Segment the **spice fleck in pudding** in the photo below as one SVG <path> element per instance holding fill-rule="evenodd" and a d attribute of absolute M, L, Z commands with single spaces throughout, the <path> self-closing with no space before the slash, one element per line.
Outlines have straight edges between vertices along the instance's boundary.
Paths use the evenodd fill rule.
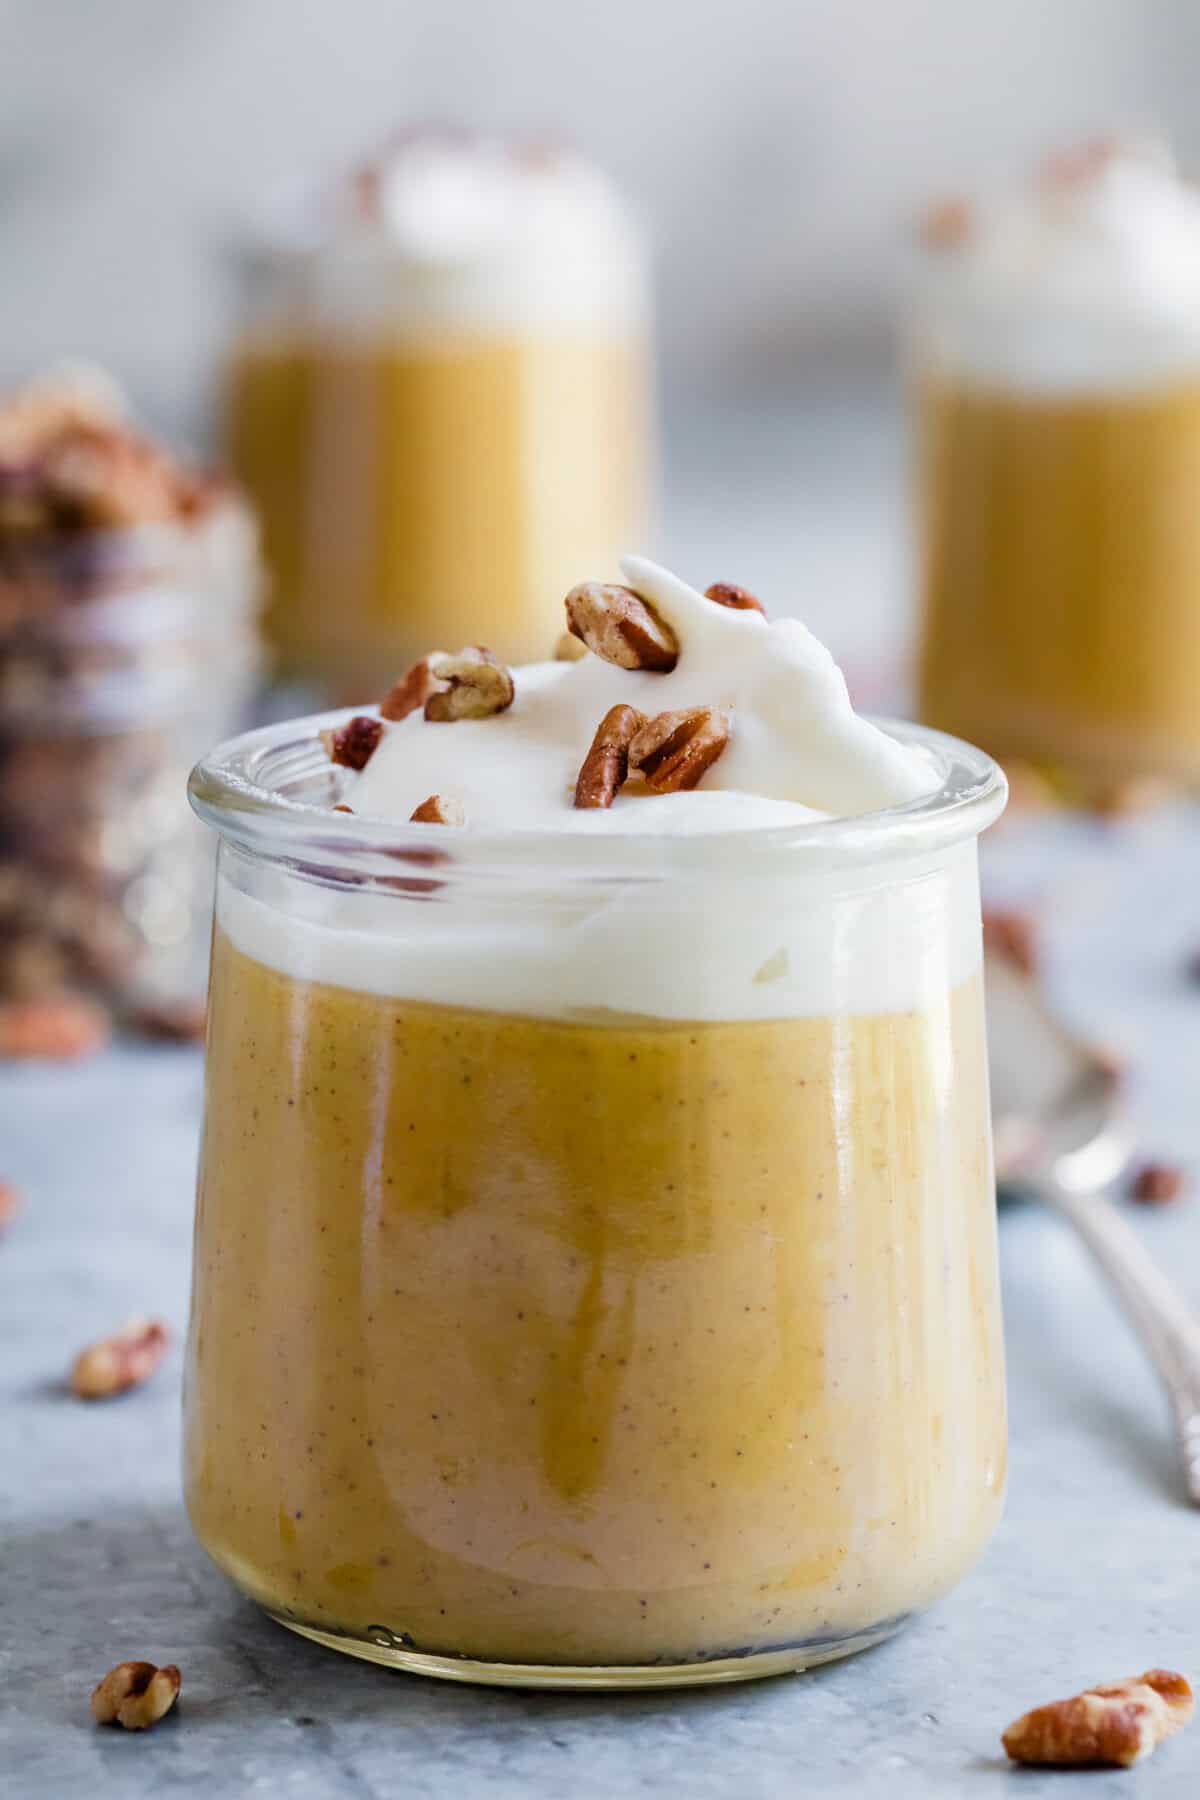
<path fill-rule="evenodd" d="M 419 1671 L 466 1679 L 567 1686 L 727 1680 L 803 1667 L 876 1641 L 951 1587 L 984 1548 L 1002 1504 L 1005 1434 L 974 836 L 1003 805 L 1003 778 L 980 753 L 912 727 L 887 732 L 853 714 L 836 664 L 796 620 L 771 621 L 742 589 L 694 590 L 649 562 L 627 559 L 624 586 L 583 583 L 566 597 L 566 620 L 581 657 L 508 670 L 477 645 L 424 658 L 371 711 L 253 733 L 200 765 L 192 793 L 223 835 L 187 1387 L 186 1474 L 190 1517 L 211 1556 L 280 1621 L 336 1647 Z"/>

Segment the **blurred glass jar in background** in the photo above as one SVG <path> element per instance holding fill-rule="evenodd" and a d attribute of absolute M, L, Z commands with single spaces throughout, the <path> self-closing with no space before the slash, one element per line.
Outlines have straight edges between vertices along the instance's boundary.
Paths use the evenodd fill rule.
<path fill-rule="evenodd" d="M 80 989 L 130 1011 L 192 1000 L 203 994 L 211 913 L 212 858 L 187 808 L 183 784 L 198 751 L 244 716 L 261 664 L 254 619 L 260 588 L 255 530 L 245 505 L 221 482 L 187 469 L 129 426 L 118 397 L 102 376 L 73 371 L 45 378 L 0 404 L 0 1000 L 27 1000 Z"/>
<path fill-rule="evenodd" d="M 325 694 L 357 699 L 430 647 L 482 641 L 510 662 L 540 658 L 561 628 L 561 597 L 583 567 L 604 569 L 643 532 L 649 481 L 651 414 L 646 278 L 642 246 L 618 196 L 600 174 L 568 152 L 449 132 L 403 134 L 341 186 L 316 241 L 262 247 L 249 259 L 250 307 L 228 369 L 228 444 L 234 467 L 259 509 L 271 587 L 265 626 L 281 675 L 315 682 Z"/>
<path fill-rule="evenodd" d="M 1075 798 L 1100 801 L 1133 777 L 1200 777 L 1200 254 L 1200 197 L 1157 145 L 1104 141 L 1048 162 L 1028 191 L 985 209 L 949 204 L 928 216 L 913 332 L 924 600 L 919 699 L 924 720 L 982 743 L 991 753 L 1041 764 Z"/>

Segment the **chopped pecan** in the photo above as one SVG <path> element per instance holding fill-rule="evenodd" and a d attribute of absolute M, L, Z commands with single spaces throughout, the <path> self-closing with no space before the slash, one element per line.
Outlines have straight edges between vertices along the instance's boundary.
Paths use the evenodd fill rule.
<path fill-rule="evenodd" d="M 715 582 L 705 589 L 705 597 L 727 608 L 738 610 L 749 610 L 756 611 L 765 616 L 765 609 L 757 597 L 750 591 L 738 585 L 724 582 Z"/>
<path fill-rule="evenodd" d="M 629 747 L 629 765 L 640 770 L 652 788 L 663 793 L 694 788 L 724 750 L 731 734 L 731 724 L 728 714 L 716 708 L 703 707 L 661 713 L 644 725 L 637 733 Z"/>
<path fill-rule="evenodd" d="M 455 656 L 440 651 L 427 658 L 431 673 L 437 685 L 424 704 L 424 716 L 427 721 L 442 722 L 489 717 L 507 709 L 513 702 L 515 691 L 512 673 L 483 646 L 467 646 Z"/>
<path fill-rule="evenodd" d="M 950 196 L 942 199 L 927 208 L 917 221 L 917 238 L 922 247 L 931 251 L 941 252 L 960 248 L 968 241 L 974 228 L 974 216 L 971 203 L 963 196 Z"/>
<path fill-rule="evenodd" d="M 427 720 L 437 722 L 488 717 L 510 707 L 515 691 L 511 672 L 483 646 L 467 646 L 456 655 L 435 651 L 411 668 L 379 705 L 382 718 L 397 722 L 420 708 Z"/>
<path fill-rule="evenodd" d="M 1043 1766 L 1130 1766 L 1152 1753 L 1159 1742 L 1187 1724 L 1195 1708 L 1191 1687 L 1184 1677 L 1171 1671 L 1155 1669 L 1121 1682 L 1098 1685 L 1078 1695 L 1034 1709 L 1015 1721 L 1003 1734 L 1003 1744 L 1011 1760 Z"/>
<path fill-rule="evenodd" d="M 165 1356 L 169 1343 L 169 1332 L 164 1323 L 139 1317 L 131 1320 L 117 1333 L 83 1350 L 74 1361 L 70 1384 L 77 1397 L 90 1400 L 111 1397 L 141 1384 L 153 1374 Z"/>
<path fill-rule="evenodd" d="M 983 914 L 983 942 L 987 950 L 1031 977 L 1036 975 L 1039 961 L 1036 921 L 1031 913 L 1014 909 L 1000 909 L 986 908 Z"/>
<path fill-rule="evenodd" d="M 127 1661 L 117 1665 L 106 1674 L 94 1690 L 91 1699 L 92 1716 L 99 1724 L 118 1724 L 125 1729 L 140 1730 L 154 1725 L 172 1708 L 179 1694 L 181 1683 L 180 1671 L 176 1665 L 157 1666 L 145 1661 Z"/>
<path fill-rule="evenodd" d="M 22 1199 L 20 1192 L 12 1182 L 0 1179 L 0 1231 L 4 1230 L 18 1215 L 21 1209 Z"/>
<path fill-rule="evenodd" d="M 575 662 L 583 659 L 588 653 L 587 646 L 569 630 L 561 634 L 555 643 L 554 660 L 564 662 Z"/>
<path fill-rule="evenodd" d="M 569 631 L 602 659 L 624 669 L 667 673 L 678 664 L 679 646 L 675 633 L 642 596 L 627 587 L 591 582 L 578 585 L 566 595 L 565 605 Z"/>
<path fill-rule="evenodd" d="M 437 684 L 432 672 L 429 658 L 424 658 L 408 670 L 381 701 L 379 710 L 382 718 L 390 722 L 398 722 L 416 710 L 421 709 L 436 690 Z"/>
<path fill-rule="evenodd" d="M 0 1059 L 44 1058 L 51 1060 L 73 1060 L 95 1052 L 107 1043 L 111 1034 L 111 1019 L 104 1009 L 81 997 L 65 993 L 0 1004 Z"/>
<path fill-rule="evenodd" d="M 464 826 L 466 822 L 466 814 L 461 802 L 452 797 L 439 794 L 433 794 L 420 804 L 410 816 L 410 822 L 433 823 L 454 826 Z"/>
<path fill-rule="evenodd" d="M 340 727 L 320 731 L 321 740 L 331 761 L 359 772 L 366 766 L 381 741 L 384 727 L 380 721 L 365 715 L 357 715 Z"/>
<path fill-rule="evenodd" d="M 645 716 L 629 705 L 617 704 L 609 710 L 600 723 L 580 770 L 575 791 L 574 807 L 582 809 L 609 808 L 627 779 L 629 766 L 629 748 L 636 735 L 646 724 Z"/>
<path fill-rule="evenodd" d="M 1179 1165 L 1165 1162 L 1145 1162 L 1135 1172 L 1130 1189 L 1131 1197 L 1137 1202 L 1144 1205 L 1160 1205 L 1169 1203 L 1181 1195 L 1186 1184 L 1185 1172 Z"/>
<path fill-rule="evenodd" d="M 132 1024 L 145 1036 L 161 1043 L 178 1043 L 199 1042 L 204 1039 L 207 1020 L 207 1007 L 204 999 L 181 999 L 172 1001 L 166 1000 L 143 1004 L 133 1013 Z"/>

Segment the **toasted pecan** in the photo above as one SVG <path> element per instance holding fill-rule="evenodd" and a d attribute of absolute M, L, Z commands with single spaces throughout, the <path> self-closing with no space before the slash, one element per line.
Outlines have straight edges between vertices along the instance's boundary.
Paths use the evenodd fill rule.
<path fill-rule="evenodd" d="M 483 646 L 469 646 L 454 655 L 438 651 L 427 659 L 436 687 L 424 702 L 424 716 L 427 721 L 442 722 L 489 717 L 505 710 L 513 703 L 515 689 L 511 672 Z"/>
<path fill-rule="evenodd" d="M 126 1729 L 137 1730 L 145 1729 L 157 1723 L 173 1706 L 180 1692 L 181 1678 L 178 1666 L 171 1664 L 160 1667 L 146 1661 L 127 1661 L 117 1665 L 107 1673 L 93 1691 L 91 1705 L 93 1717 L 99 1724 L 118 1724 Z"/>
<path fill-rule="evenodd" d="M 117 1332 L 80 1352 L 73 1365 L 70 1384 L 72 1391 L 80 1398 L 91 1400 L 111 1397 L 141 1384 L 153 1374 L 165 1356 L 170 1342 L 168 1328 L 160 1321 L 136 1317 Z"/>
<path fill-rule="evenodd" d="M 1156 1669 L 1118 1683 L 1100 1684 L 1080 1694 L 1033 1709 L 1015 1721 L 1003 1734 L 1003 1746 L 1013 1761 L 1042 1766 L 1131 1766 L 1152 1753 L 1158 1743 L 1188 1723 L 1194 1710 L 1193 1692 L 1185 1677 L 1171 1671 Z"/>
<path fill-rule="evenodd" d="M 430 666 L 430 658 L 424 658 L 407 671 L 382 700 L 379 709 L 382 718 L 390 722 L 398 722 L 423 706 L 435 690 L 437 685 Z"/>
<path fill-rule="evenodd" d="M 569 631 L 602 659 L 626 670 L 644 670 L 667 673 L 678 663 L 679 647 L 675 633 L 646 600 L 631 589 L 620 585 L 589 582 L 575 586 L 566 596 L 565 607 Z"/>
<path fill-rule="evenodd" d="M 731 736 L 731 722 L 727 712 L 709 707 L 663 712 L 647 722 L 637 733 L 629 747 L 629 766 L 639 769 L 652 788 L 661 793 L 692 789 L 723 752 Z"/>
<path fill-rule="evenodd" d="M 629 705 L 617 704 L 607 712 L 598 727 L 580 770 L 576 785 L 574 806 L 581 809 L 609 808 L 627 779 L 629 767 L 629 748 L 637 734 L 647 723 L 645 716 Z"/>
<path fill-rule="evenodd" d="M 466 812 L 461 802 L 456 798 L 435 793 L 431 795 L 416 808 L 410 816 L 410 822 L 418 822 L 462 826 L 466 825 Z"/>
<path fill-rule="evenodd" d="M 366 766 L 381 741 L 384 727 L 380 721 L 365 715 L 357 715 L 340 727 L 320 731 L 321 740 L 331 761 L 359 772 Z"/>
<path fill-rule="evenodd" d="M 765 616 L 765 609 L 759 599 L 750 591 L 736 584 L 724 582 L 715 582 L 705 589 L 705 597 L 729 609 L 756 611 Z"/>
<path fill-rule="evenodd" d="M 924 248 L 937 253 L 961 248 L 969 239 L 974 229 L 974 213 L 970 201 L 961 196 L 947 196 L 933 203 L 918 218 L 916 228 L 917 241 Z"/>

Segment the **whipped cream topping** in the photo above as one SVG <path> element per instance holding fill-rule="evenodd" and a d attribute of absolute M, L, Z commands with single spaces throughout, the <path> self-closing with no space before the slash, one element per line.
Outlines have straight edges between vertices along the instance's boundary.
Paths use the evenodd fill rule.
<path fill-rule="evenodd" d="M 1150 140 L 1099 145 L 1059 160 L 1023 191 L 967 213 L 960 230 L 922 257 L 918 294 L 924 347 L 941 363 L 987 380 L 1036 389 L 1099 389 L 1147 385 L 1188 370 L 1200 373 L 1200 191 L 1181 178 L 1165 145 Z"/>
<path fill-rule="evenodd" d="M 319 229 L 298 256 L 306 312 L 315 322 L 364 331 L 380 329 L 423 335 L 449 327 L 499 332 L 528 326 L 588 329 L 608 336 L 643 326 L 646 308 L 644 257 L 640 237 L 617 191 L 602 173 L 572 151 L 462 132 L 428 130 L 403 133 L 336 187 Z"/>
<path fill-rule="evenodd" d="M 588 653 L 579 661 L 535 665 L 514 671 L 515 698 L 510 709 L 487 719 L 435 723 L 416 713 L 385 727 L 383 738 L 363 772 L 348 777 L 347 799 L 356 813 L 404 821 L 430 793 L 446 794 L 464 805 L 469 827 L 675 835 L 783 825 L 823 816 L 861 814 L 915 799 L 933 790 L 937 777 L 924 758 L 853 712 L 842 673 L 828 651 L 797 619 L 769 621 L 757 612 L 724 608 L 646 558 L 627 557 L 621 565 L 627 581 L 675 631 L 681 652 L 670 673 L 623 670 Z M 656 795 L 636 781 L 628 783 L 608 810 L 577 810 L 572 802 L 579 769 L 602 717 L 619 702 L 648 715 L 696 707 L 728 708 L 733 718 L 730 742 L 694 790 Z"/>

